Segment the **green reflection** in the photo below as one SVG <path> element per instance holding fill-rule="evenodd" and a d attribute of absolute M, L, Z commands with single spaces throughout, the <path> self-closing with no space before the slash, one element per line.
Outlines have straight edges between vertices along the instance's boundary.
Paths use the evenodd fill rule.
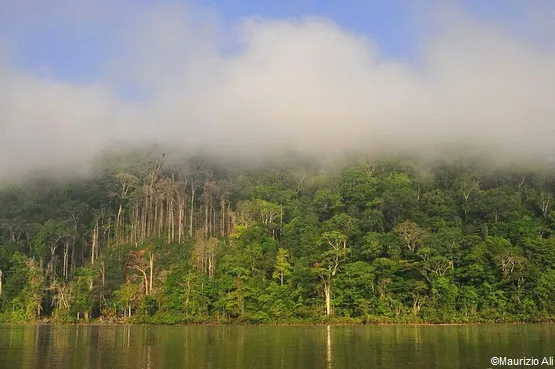
<path fill-rule="evenodd" d="M 284 327 L 262 326 L 55 326 L 42 325 L 30 326 L 0 326 L 0 368 L 143 368 L 147 369 L 166 368 L 429 368 L 487 368 L 491 356 L 524 357 L 555 356 L 554 326 L 547 324 L 535 325 L 447 326 L 314 326 Z"/>

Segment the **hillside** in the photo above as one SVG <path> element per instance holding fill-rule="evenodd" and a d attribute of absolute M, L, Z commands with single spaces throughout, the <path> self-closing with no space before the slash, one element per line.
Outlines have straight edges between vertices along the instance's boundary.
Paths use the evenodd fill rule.
<path fill-rule="evenodd" d="M 555 317 L 555 214 L 552 209 L 555 190 L 555 172 L 547 170 L 493 170 L 470 163 L 443 163 L 415 165 L 403 160 L 364 160 L 325 170 L 315 164 L 301 161 L 262 166 L 235 167 L 196 157 L 171 162 L 163 155 L 132 160 L 115 160 L 87 178 L 39 179 L 3 188 L 0 193 L 0 322 L 40 321 L 71 322 L 92 320 L 164 323 L 209 322 L 307 322 L 332 321 L 367 322 L 473 322 L 546 321 Z"/>

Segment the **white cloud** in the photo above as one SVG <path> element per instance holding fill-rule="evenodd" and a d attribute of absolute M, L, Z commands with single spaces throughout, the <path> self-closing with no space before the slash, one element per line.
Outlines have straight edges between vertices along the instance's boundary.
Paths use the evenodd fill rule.
<path fill-rule="evenodd" d="M 0 178 L 9 178 L 29 170 L 62 167 L 81 167 L 114 141 L 130 144 L 147 140 L 177 144 L 193 143 L 227 155 L 241 151 L 255 156 L 267 155 L 288 147 L 314 154 L 334 157 L 354 148 L 390 152 L 403 149 L 427 151 L 454 143 L 472 144 L 509 162 L 529 154 L 544 154 L 551 150 L 555 123 L 555 53 L 550 49 L 539 49 L 507 33 L 503 28 L 477 22 L 458 12 L 441 10 L 435 18 L 445 31 L 423 41 L 418 66 L 385 58 L 371 39 L 346 32 L 328 20 L 310 17 L 294 20 L 247 19 L 237 26 L 233 41 L 240 43 L 240 49 L 231 55 L 218 52 L 222 40 L 230 36 L 219 33 L 222 27 L 212 12 L 201 10 L 191 15 L 191 9 L 175 5 L 159 7 L 154 12 L 138 12 L 114 38 L 120 45 L 105 79 L 93 85 L 82 85 L 37 77 L 6 63 L 0 64 L 0 76 L 3 80 L 0 96 Z M 122 102 L 114 92 L 121 83 L 131 83 L 149 90 L 153 97 L 141 102 Z"/>

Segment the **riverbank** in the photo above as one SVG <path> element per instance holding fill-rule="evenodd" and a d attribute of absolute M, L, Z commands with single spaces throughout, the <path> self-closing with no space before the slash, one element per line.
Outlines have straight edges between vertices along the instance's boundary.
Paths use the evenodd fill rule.
<path fill-rule="evenodd" d="M 550 324 L 555 323 L 555 316 L 541 320 L 525 321 L 516 319 L 500 321 L 493 321 L 479 320 L 460 322 L 431 322 L 423 321 L 413 322 L 390 320 L 392 321 L 363 321 L 362 319 L 344 318 L 325 319 L 313 321 L 301 321 L 299 320 L 267 322 L 256 322 L 245 320 L 196 321 L 190 320 L 167 322 L 162 322 L 151 319 L 104 320 L 100 319 L 96 319 L 76 321 L 59 321 L 52 319 L 44 319 L 36 321 L 0 321 L 1 325 L 60 325 L 111 326 L 134 325 L 171 326 L 177 325 L 190 326 L 273 326 L 277 327 L 284 326 L 376 326 L 455 326 L 478 325 L 527 324 Z"/>

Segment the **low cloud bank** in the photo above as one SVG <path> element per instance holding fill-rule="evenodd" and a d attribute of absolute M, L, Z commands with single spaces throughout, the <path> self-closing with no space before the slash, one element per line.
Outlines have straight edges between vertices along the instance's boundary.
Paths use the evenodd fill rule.
<path fill-rule="evenodd" d="M 422 42 L 417 59 L 407 62 L 384 57 L 373 39 L 345 31 L 327 19 L 313 17 L 291 20 L 274 20 L 251 17 L 234 26 L 233 36 L 223 35 L 218 18 L 208 12 L 192 23 L 192 7 L 175 6 L 158 6 L 147 12 L 137 11 L 114 35 L 117 44 L 103 77 L 92 83 L 74 83 L 36 75 L 16 65 L 7 57 L 0 58 L 0 181 L 8 181 L 37 170 L 86 172 L 94 160 L 107 149 L 157 142 L 176 147 L 196 147 L 224 157 L 270 157 L 290 150 L 331 160 L 356 151 L 385 155 L 401 152 L 412 152 L 428 157 L 445 155 L 446 149 L 459 147 L 483 153 L 501 163 L 514 163 L 533 158 L 555 158 L 555 51 L 550 47 L 540 48 L 511 34 L 502 28 L 477 22 L 466 14 L 448 9 L 437 10 L 429 17 L 441 32 L 431 32 Z M 144 94 L 134 99 L 120 97 L 122 85 Z M 222 52 L 230 44 L 234 45 L 232 52 Z M 551 26 L 544 30 L 555 36 Z"/>

